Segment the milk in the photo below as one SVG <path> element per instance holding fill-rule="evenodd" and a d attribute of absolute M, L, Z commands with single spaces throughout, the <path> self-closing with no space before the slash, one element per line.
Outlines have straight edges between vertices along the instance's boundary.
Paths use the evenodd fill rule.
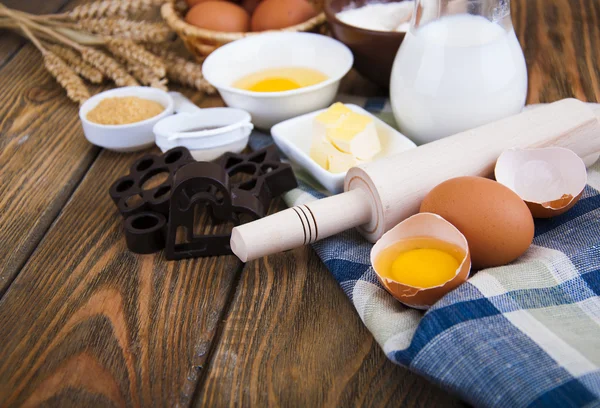
<path fill-rule="evenodd" d="M 507 29 L 480 16 L 462 14 L 443 17 L 418 28 L 413 27 L 407 34 L 397 54 L 392 73 L 390 89 L 393 112 L 401 131 L 417 143 L 426 143 L 518 113 L 524 106 L 527 89 L 527 72 L 523 54 L 510 22 Z"/>

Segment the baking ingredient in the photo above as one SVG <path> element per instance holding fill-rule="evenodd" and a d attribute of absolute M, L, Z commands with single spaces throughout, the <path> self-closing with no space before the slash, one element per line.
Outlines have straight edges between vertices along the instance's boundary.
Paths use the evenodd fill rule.
<path fill-rule="evenodd" d="M 534 223 L 529 209 L 517 194 L 505 186 L 495 181 L 479 177 L 458 177 L 443 182 L 428 193 L 421 204 L 420 211 L 438 214 L 455 226 L 465 236 L 468 241 L 474 268 L 479 269 L 504 265 L 513 261 L 525 252 L 532 242 L 534 235 Z"/>
<path fill-rule="evenodd" d="M 388 32 L 394 31 L 401 32 L 407 32 L 410 27 L 410 20 L 412 16 L 415 5 L 415 1 L 400 1 L 402 2 L 380 3 L 369 3 L 361 7 L 352 8 L 348 8 L 336 13 L 336 18 L 346 24 L 369 30 Z"/>
<path fill-rule="evenodd" d="M 382 270 L 388 269 L 386 276 L 393 280 L 413 287 L 424 288 L 434 287 L 442 284 L 453 278 L 465 254 L 455 247 L 451 253 L 436 247 L 446 246 L 444 242 L 425 238 L 418 238 L 412 240 L 399 242 L 389 247 L 381 253 L 379 261 L 386 264 Z M 406 251 L 405 247 L 415 247 Z"/>
<path fill-rule="evenodd" d="M 94 123 L 105 125 L 121 125 L 139 122 L 146 120 L 158 115 L 164 111 L 164 106 L 157 102 L 137 97 L 132 96 L 130 97 L 112 97 L 103 99 L 86 115 L 86 119 Z"/>
<path fill-rule="evenodd" d="M 502 153 L 497 162 L 495 169 L 496 180 L 509 188 L 523 199 L 535 218 L 547 218 L 557 216 L 564 213 L 573 207 L 582 195 L 587 183 L 587 171 L 584 161 L 571 150 L 558 147 L 551 147 L 547 148 L 527 149 L 511 149 Z"/>
<path fill-rule="evenodd" d="M 451 224 L 436 214 L 422 213 L 410 217 L 390 230 L 376 243 L 371 252 L 371 259 L 375 272 L 384 287 L 397 299 L 403 303 L 416 308 L 427 308 L 447 293 L 467 280 L 471 265 L 467 239 Z"/>
<path fill-rule="evenodd" d="M 250 17 L 244 8 L 235 4 L 223 1 L 215 1 L 213 0 L 200 3 L 191 8 L 186 15 L 185 19 L 187 23 L 194 25 L 200 28 L 217 31 L 226 32 L 245 32 L 249 31 L 250 25 Z"/>
<path fill-rule="evenodd" d="M 375 155 L 381 151 L 381 146 L 373 119 L 371 117 L 354 112 L 346 106 L 339 102 L 334 104 L 328 109 L 315 117 L 313 127 L 313 138 L 309 155 L 323 168 L 333 173 L 345 172 L 350 168 L 365 162 L 371 161 Z"/>
<path fill-rule="evenodd" d="M 319 143 L 314 143 L 311 147 L 309 152 L 310 156 L 318 165 L 332 173 L 343 173 L 347 171 L 351 168 L 362 164 L 363 162 L 350 154 L 342 152 L 333 146 L 330 141 L 325 139 Z"/>
<path fill-rule="evenodd" d="M 393 112 L 402 132 L 418 143 L 426 143 L 500 119 L 520 112 L 524 106 L 527 89 L 527 73 L 524 57 L 512 26 L 507 29 L 480 16 L 464 14 L 444 17 L 408 32 L 397 54 L 392 72 L 390 89 Z"/>
<path fill-rule="evenodd" d="M 234 82 L 233 86 L 240 89 L 256 92 L 282 92 L 301 88 L 314 85 L 324 81 L 328 78 L 325 74 L 315 69 L 302 67 L 283 67 L 264 70 L 248 75 Z"/>
<path fill-rule="evenodd" d="M 318 14 L 316 10 L 311 3 L 306 0 L 264 0 L 256 8 L 252 17 L 251 24 L 252 31 L 260 31 L 280 29 L 296 25 L 304 22 L 314 17 Z"/>

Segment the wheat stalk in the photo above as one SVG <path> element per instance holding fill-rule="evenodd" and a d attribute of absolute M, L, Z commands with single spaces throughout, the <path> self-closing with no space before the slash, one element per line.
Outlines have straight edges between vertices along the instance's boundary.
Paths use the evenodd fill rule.
<path fill-rule="evenodd" d="M 78 75 L 94 83 L 99 83 L 105 76 L 116 82 L 116 86 L 135 86 L 141 83 L 166 90 L 167 78 L 175 82 L 192 87 L 209 94 L 217 92 L 204 78 L 201 72 L 202 66 L 167 50 L 162 46 L 152 42 L 166 39 L 168 35 L 163 24 L 132 21 L 113 17 L 144 9 L 158 4 L 163 0 L 102 0 L 79 7 L 71 12 L 60 15 L 40 16 L 32 16 L 26 13 L 13 11 L 0 3 L 0 26 L 12 29 L 28 37 L 44 56 L 44 64 L 48 70 L 66 90 L 69 97 L 80 103 L 89 97 L 88 91 Z M 125 36 L 133 38 L 143 38 L 144 47 Z M 65 20 L 85 17 L 85 21 L 71 22 Z M 103 34 L 99 32 L 117 34 L 122 33 L 121 37 Z M 101 51 L 94 47 L 104 47 L 107 53 Z M 87 20 L 101 16 L 95 20 Z"/>
<path fill-rule="evenodd" d="M 177 55 L 175 53 L 168 51 L 161 46 L 149 44 L 147 47 L 151 52 L 160 56 L 164 61 L 167 68 L 167 77 L 173 82 L 192 87 L 208 94 L 214 94 L 217 90 L 205 80 L 202 74 L 202 66 Z"/>
<path fill-rule="evenodd" d="M 68 97 L 72 100 L 81 104 L 89 99 L 90 95 L 81 78 L 73 71 L 69 68 L 67 64 L 56 55 L 49 51 L 47 51 L 43 54 L 44 60 L 44 65 L 48 71 L 66 91 Z"/>
<path fill-rule="evenodd" d="M 47 70 L 67 92 L 67 96 L 72 100 L 81 104 L 91 97 L 88 91 L 80 77 L 68 67 L 68 65 L 57 56 L 45 48 L 24 22 L 24 18 L 18 15 L 8 12 L 8 14 L 12 14 L 19 27 L 35 46 L 42 54 L 44 59 L 44 65 Z M 3 6 L 1 7 L 5 10 L 8 10 Z"/>
<path fill-rule="evenodd" d="M 162 78 L 166 76 L 166 67 L 163 61 L 158 57 L 147 50 L 143 47 L 129 40 L 109 38 L 105 40 L 107 49 L 118 58 L 125 60 L 126 62 L 144 66 L 154 73 L 155 76 Z"/>
<path fill-rule="evenodd" d="M 142 42 L 158 43 L 167 41 L 172 33 L 170 29 L 165 23 L 156 23 L 141 21 L 135 21 L 122 18 L 100 18 L 96 19 L 82 19 L 71 25 L 75 28 L 97 34 Z"/>
<path fill-rule="evenodd" d="M 45 46 L 53 53 L 67 63 L 72 70 L 82 77 L 93 83 L 98 84 L 102 82 L 104 78 L 103 73 L 86 62 L 74 51 L 70 48 L 56 44 L 50 44 Z"/>
<path fill-rule="evenodd" d="M 168 90 L 167 86 L 167 82 L 168 82 L 166 78 L 157 76 L 153 71 L 146 66 L 130 62 L 126 64 L 127 69 L 138 81 L 144 85 L 146 85 L 166 91 Z"/>
<path fill-rule="evenodd" d="M 136 86 L 140 84 L 126 71 L 124 67 L 115 60 L 106 54 L 90 47 L 80 47 L 80 50 L 83 60 L 92 65 L 100 71 L 107 77 L 114 81 L 118 87 L 127 86 Z"/>
<path fill-rule="evenodd" d="M 84 46 L 60 33 L 47 27 L 32 21 L 27 21 L 28 25 L 37 30 L 50 36 L 56 41 L 73 48 L 80 52 L 82 59 L 100 71 L 102 74 L 111 79 L 120 87 L 125 86 L 136 86 L 140 84 L 116 61 L 111 57 L 102 52 L 88 46 Z M 21 28 L 29 30 L 23 23 Z"/>
<path fill-rule="evenodd" d="M 79 6 L 68 12 L 60 14 L 46 16 L 55 19 L 66 19 L 74 21 L 91 18 L 115 17 L 119 16 L 124 17 L 144 11 L 162 4 L 162 0 L 101 0 Z"/>

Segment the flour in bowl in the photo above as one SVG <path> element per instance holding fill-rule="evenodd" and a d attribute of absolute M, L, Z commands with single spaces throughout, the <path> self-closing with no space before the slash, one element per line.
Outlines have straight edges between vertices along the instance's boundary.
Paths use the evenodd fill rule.
<path fill-rule="evenodd" d="M 412 16 L 415 4 L 415 1 L 400 1 L 402 2 L 384 3 L 369 3 L 362 7 L 351 7 L 337 13 L 336 16 L 339 20 L 349 25 L 365 29 L 377 31 L 396 31 L 405 32 L 409 30 L 410 24 L 410 20 Z"/>

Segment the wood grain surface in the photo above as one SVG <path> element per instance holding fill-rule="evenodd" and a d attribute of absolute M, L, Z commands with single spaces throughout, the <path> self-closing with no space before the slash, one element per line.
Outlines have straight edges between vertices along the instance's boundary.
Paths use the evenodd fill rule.
<path fill-rule="evenodd" d="M 209 365 L 207 378 L 203 380 L 196 403 L 197 407 L 250 406 L 313 407 L 354 406 L 379 407 L 460 406 L 459 402 L 423 379 L 388 361 L 384 354 L 360 320 L 353 307 L 329 272 L 310 248 L 306 247 L 251 262 L 246 265 L 216 352 Z"/>
<path fill-rule="evenodd" d="M 127 250 L 122 234 L 122 220 L 107 192 L 112 181 L 125 174 L 131 161 L 138 157 L 103 151 L 98 158 L 73 196 L 0 303 L 0 348 L 3 357 L 0 361 L 0 406 L 36 406 L 44 401 L 61 407 L 68 403 L 123 406 L 186 405 L 190 403 L 200 372 L 232 287 L 242 265 L 234 256 L 167 263 L 162 256 L 137 256 Z"/>
<path fill-rule="evenodd" d="M 6 289 L 38 243 L 94 160 L 99 150 L 84 139 L 79 122 L 77 105 L 67 102 L 62 90 L 44 69 L 40 54 L 33 46 L 27 45 L 0 70 L 0 101 L 0 206 L 2 210 L 0 226 L 0 257 L 2 264 L 0 271 L 0 297 Z"/>
<path fill-rule="evenodd" d="M 77 109 L 41 67 L 41 57 L 29 44 L 17 52 L 19 42 L 2 32 L 0 42 L 0 222 L 0 406 L 287 406 L 460 406 L 460 402 L 413 374 L 389 362 L 360 321 L 348 299 L 309 247 L 242 265 L 231 256 L 169 263 L 161 256 L 138 256 L 127 251 L 121 232 L 121 221 L 107 193 L 110 183 L 125 172 L 136 156 L 101 151 L 85 142 L 77 117 Z M 513 16 L 529 67 L 530 83 L 529 103 L 546 102 L 571 96 L 596 102 L 599 94 L 600 0 L 513 0 Z M 59 0 L 3 2 L 8 5 L 49 12 L 65 4 Z M 356 78 L 346 81 L 345 90 L 373 93 L 378 91 Z M 186 90 L 202 106 L 222 105 L 218 98 L 204 98 Z"/>
<path fill-rule="evenodd" d="M 551 102 L 568 97 L 573 97 L 591 102 L 598 102 L 600 93 L 599 81 L 600 75 L 600 0 L 522 0 L 516 1 L 512 0 L 513 19 L 516 32 L 524 51 L 528 67 L 529 83 L 528 103 Z"/>

